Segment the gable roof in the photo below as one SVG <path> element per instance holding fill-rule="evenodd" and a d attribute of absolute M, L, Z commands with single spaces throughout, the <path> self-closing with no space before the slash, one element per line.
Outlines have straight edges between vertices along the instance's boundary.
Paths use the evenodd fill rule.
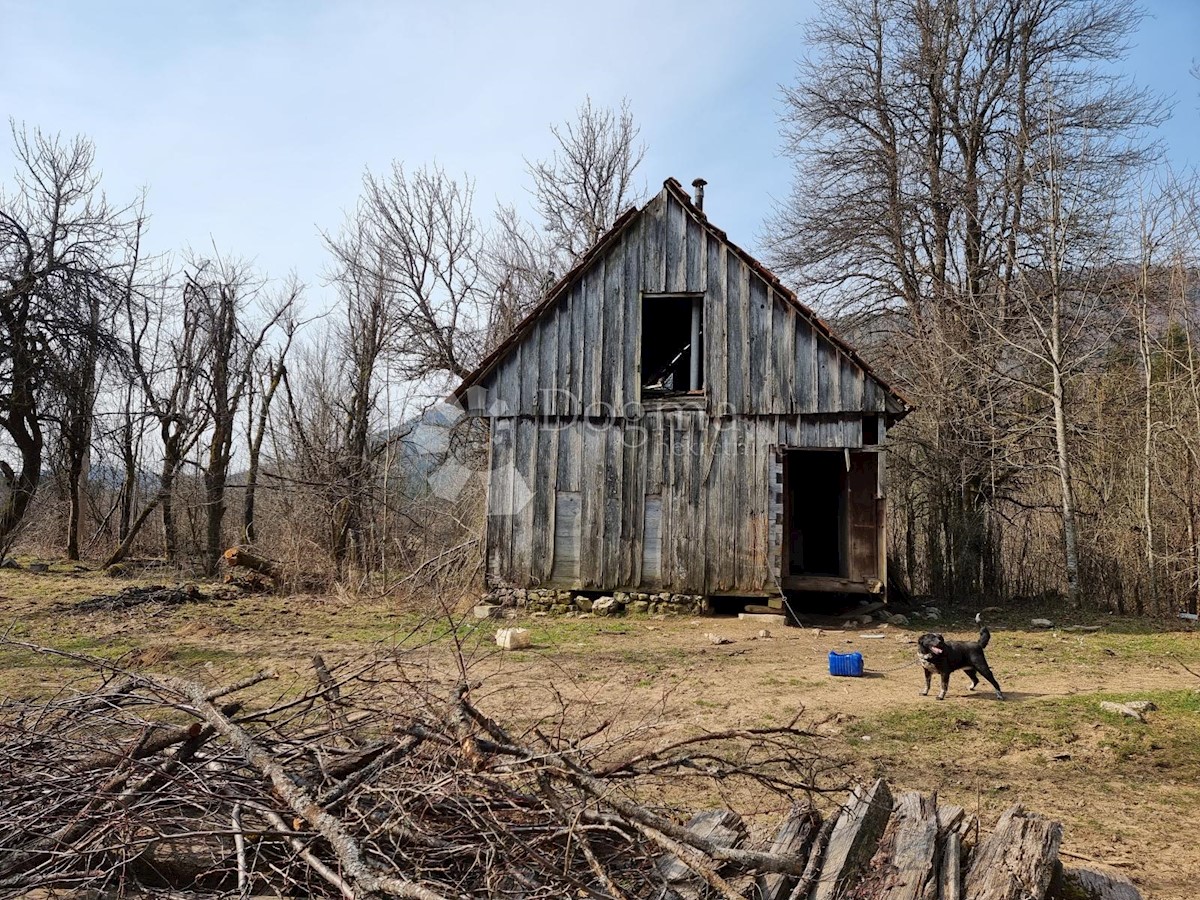
<path fill-rule="evenodd" d="M 692 218 L 713 237 L 744 263 L 821 335 L 834 345 L 901 405 L 898 418 L 912 412 L 913 406 L 903 393 L 880 377 L 854 349 L 837 335 L 813 310 L 801 302 L 793 291 L 786 287 L 777 276 L 747 252 L 730 240 L 725 232 L 711 224 L 707 217 L 675 178 L 671 177 L 664 182 L 663 192 L 677 200 Z M 646 210 L 655 197 L 639 208 L 628 208 L 565 275 L 554 284 L 506 339 L 498 344 L 462 382 L 451 396 L 460 402 L 469 389 L 486 378 L 509 353 L 523 340 L 533 327 L 574 285 L 594 262 L 618 242 L 623 234 Z"/>

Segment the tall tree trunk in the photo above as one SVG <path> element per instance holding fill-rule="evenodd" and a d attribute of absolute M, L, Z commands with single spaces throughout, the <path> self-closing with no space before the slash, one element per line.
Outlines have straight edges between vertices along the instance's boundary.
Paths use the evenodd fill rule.
<path fill-rule="evenodd" d="M 1077 520 L 1068 437 L 1065 392 L 1062 373 L 1059 367 L 1055 366 L 1053 372 L 1053 410 L 1057 460 L 1060 479 L 1063 539 L 1069 603 L 1072 608 L 1078 608 L 1080 604 L 1080 594 Z"/>
<path fill-rule="evenodd" d="M 6 489 L 6 496 L 0 507 L 0 551 L 6 552 L 13 540 L 40 482 L 43 440 L 39 424 L 34 416 L 26 415 L 15 421 L 10 419 L 6 424 L 6 429 L 18 451 L 21 467 L 19 472 L 15 472 L 7 462 L 0 461 L 0 469 Z"/>
<path fill-rule="evenodd" d="M 125 420 L 122 426 L 120 447 L 123 470 L 123 479 L 120 497 L 120 510 L 118 530 L 118 543 L 124 542 L 130 533 L 138 479 L 138 462 L 135 450 L 134 422 L 132 414 L 133 385 L 127 388 L 125 411 Z"/>
<path fill-rule="evenodd" d="M 1153 397 L 1154 381 L 1152 352 L 1150 344 L 1148 314 L 1148 273 L 1143 265 L 1138 287 L 1139 292 L 1137 314 L 1139 356 L 1142 366 L 1143 410 L 1141 509 L 1149 602 L 1154 610 L 1158 607 L 1157 561 L 1155 556 L 1152 496 L 1152 476 L 1154 432 Z M 1142 613 L 1140 595 L 1138 613 Z"/>
<path fill-rule="evenodd" d="M 284 361 L 285 350 L 272 370 L 269 384 L 261 399 L 256 425 L 252 432 L 249 450 L 249 463 L 246 482 L 244 506 L 244 530 L 246 541 L 252 544 L 255 540 L 255 517 L 256 495 L 260 465 L 261 451 L 268 423 L 271 404 L 279 386 L 286 373 Z"/>

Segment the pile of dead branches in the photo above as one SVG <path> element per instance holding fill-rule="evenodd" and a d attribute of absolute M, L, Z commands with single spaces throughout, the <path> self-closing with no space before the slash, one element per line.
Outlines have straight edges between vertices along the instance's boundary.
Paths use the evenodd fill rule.
<path fill-rule="evenodd" d="M 99 595 L 71 605 L 61 605 L 60 609 L 82 612 L 125 610 L 148 604 L 171 606 L 200 602 L 210 599 L 194 584 L 172 586 L 154 585 L 127 587 L 113 594 Z"/>
<path fill-rule="evenodd" d="M 311 684 L 283 686 L 267 671 L 221 687 L 109 669 L 89 690 L 48 700 L 5 701 L 0 710 L 0 896 L 42 886 L 85 887 L 129 892 L 157 888 L 348 898 L 381 895 L 422 898 L 495 896 L 647 898 L 673 896 L 668 879 L 681 864 L 706 889 L 730 895 L 721 872 L 802 874 L 803 859 L 750 846 L 729 847 L 684 826 L 691 812 L 664 802 L 664 783 L 697 782 L 716 796 L 742 781 L 793 800 L 826 786 L 814 784 L 820 763 L 809 734 L 795 725 L 693 736 L 653 744 L 651 729 L 618 733 L 610 722 L 570 735 L 565 716 L 552 714 L 516 726 L 498 721 L 476 703 L 481 689 L 457 676 L 444 678 L 395 656 L 331 670 L 317 656 Z"/>

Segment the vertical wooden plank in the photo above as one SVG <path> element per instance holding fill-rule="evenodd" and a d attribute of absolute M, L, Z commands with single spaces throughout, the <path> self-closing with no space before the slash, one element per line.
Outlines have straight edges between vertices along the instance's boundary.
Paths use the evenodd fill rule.
<path fill-rule="evenodd" d="M 767 412 L 767 383 L 769 379 L 768 364 L 770 358 L 768 292 L 766 284 L 755 273 L 749 273 L 747 283 L 748 287 L 747 320 L 747 342 L 749 351 L 746 357 L 747 389 L 747 412 L 758 414 Z"/>
<path fill-rule="evenodd" d="M 580 447 L 580 483 L 581 505 L 580 513 L 581 529 L 580 565 L 580 586 L 591 588 L 595 586 L 598 566 L 598 553 L 597 540 L 599 528 L 598 521 L 602 513 L 602 474 L 603 454 L 596 456 L 597 434 L 602 438 L 603 432 L 595 427 L 594 423 L 587 419 L 579 421 Z"/>
<path fill-rule="evenodd" d="M 574 350 L 572 335 L 572 315 L 571 308 L 573 292 L 568 292 L 565 297 L 560 298 L 556 316 L 557 334 L 557 374 L 556 381 L 557 397 L 555 407 L 555 415 L 570 416 L 577 414 L 573 402 L 573 389 L 572 385 Z"/>
<path fill-rule="evenodd" d="M 556 474 L 556 489 L 560 491 L 581 492 L 580 465 L 581 450 L 580 445 L 581 426 L 577 420 L 563 425 L 559 428 L 558 439 L 558 462 Z"/>
<path fill-rule="evenodd" d="M 873 452 L 852 452 L 850 456 L 851 466 L 848 474 L 847 511 L 849 526 L 849 578 L 859 581 L 879 577 L 877 569 L 878 553 L 877 503 L 875 496 L 877 484 L 876 462 L 880 454 Z"/>
<path fill-rule="evenodd" d="M 700 292 L 708 287 L 708 229 L 704 227 L 692 217 L 688 215 L 688 279 L 684 285 L 684 290 L 692 290 Z"/>
<path fill-rule="evenodd" d="M 665 247 L 666 263 L 665 290 L 669 292 L 683 292 L 686 288 L 687 222 L 689 218 L 682 205 L 673 197 L 668 197 L 666 211 L 666 240 Z"/>
<path fill-rule="evenodd" d="M 685 213 L 686 238 L 685 261 L 685 274 L 683 290 L 690 292 L 700 292 L 705 290 L 704 271 L 705 252 L 704 239 L 706 232 L 692 216 Z"/>
<path fill-rule="evenodd" d="M 586 302 L 583 282 L 579 280 L 571 290 L 570 302 L 571 306 L 571 341 L 569 389 L 571 393 L 572 415 L 579 416 L 585 414 L 584 373 L 586 368 L 585 345 L 586 325 Z"/>
<path fill-rule="evenodd" d="M 711 594 L 712 565 L 706 551 L 708 544 L 708 483 L 714 474 L 712 470 L 714 464 L 719 423 L 711 420 L 705 415 L 698 415 L 696 424 L 698 442 L 693 501 L 695 512 L 693 554 L 698 557 L 697 572 L 699 580 L 695 593 Z"/>
<path fill-rule="evenodd" d="M 690 593 L 697 588 L 694 578 L 694 561 L 698 555 L 692 542 L 696 523 L 696 509 L 692 501 L 692 491 L 696 485 L 698 448 L 696 440 L 696 416 L 687 412 L 679 413 L 679 429 L 680 445 L 678 473 L 678 485 L 676 496 L 677 521 L 674 530 L 674 567 L 677 589 Z"/>
<path fill-rule="evenodd" d="M 489 571 L 503 583 L 511 583 L 512 507 L 513 460 L 513 420 L 508 418 L 494 420 L 492 435 L 492 449 L 488 515 L 489 547 L 491 554 L 489 561 Z"/>
<path fill-rule="evenodd" d="M 675 450 L 675 435 L 673 414 L 664 411 L 660 414 L 661 436 L 661 461 L 662 465 L 660 494 L 662 498 L 661 527 L 662 531 L 661 546 L 661 568 L 660 583 L 669 587 L 671 582 L 673 556 L 672 552 L 673 534 L 672 512 L 674 508 L 672 499 L 674 490 L 674 478 L 675 468 L 673 459 Z"/>
<path fill-rule="evenodd" d="M 643 235 L 642 247 L 643 253 L 641 269 L 642 279 L 642 291 L 648 293 L 660 293 L 664 291 L 665 278 L 664 229 L 665 205 L 665 194 L 661 193 L 647 204 L 641 216 Z"/>
<path fill-rule="evenodd" d="M 640 584 L 649 588 L 657 588 L 661 586 L 662 578 L 662 519 L 663 503 L 662 496 L 658 494 L 646 494 L 644 506 L 644 513 L 642 549 L 640 562 L 641 578 Z"/>
<path fill-rule="evenodd" d="M 707 427 L 706 416 L 694 411 L 689 415 L 691 437 L 689 470 L 688 515 L 689 519 L 688 544 L 685 555 L 688 570 L 686 578 L 687 590 L 691 593 L 702 594 L 706 592 L 707 579 L 705 554 L 696 551 L 705 545 L 705 517 L 703 484 L 705 462 L 707 454 Z"/>
<path fill-rule="evenodd" d="M 740 378 L 741 386 L 739 408 L 745 414 L 755 412 L 755 401 L 754 397 L 755 383 L 752 379 L 752 361 L 750 357 L 751 285 L 755 283 L 761 284 L 761 280 L 751 272 L 750 267 L 739 259 L 738 263 L 739 275 L 739 293 L 740 301 L 737 307 L 738 333 L 738 343 L 740 350 Z"/>
<path fill-rule="evenodd" d="M 869 412 L 878 412 L 881 408 L 880 404 L 881 398 L 878 388 L 878 383 L 875 379 L 868 376 L 864 378 L 863 409 Z"/>
<path fill-rule="evenodd" d="M 662 492 L 663 476 L 663 430 L 661 426 L 661 414 L 655 411 L 646 414 L 643 419 L 644 426 L 646 431 L 646 462 L 645 466 L 646 476 L 645 490 L 647 494 L 658 494 Z"/>
<path fill-rule="evenodd" d="M 559 584 L 578 586 L 580 570 L 581 536 L 581 493 L 574 491 L 556 491 L 554 504 L 555 516 L 553 565 L 550 579 Z"/>
<path fill-rule="evenodd" d="M 641 348 L 644 337 L 642 329 L 641 269 L 643 234 L 640 220 L 626 231 L 623 258 L 624 280 L 623 289 L 624 311 L 623 337 L 624 369 L 622 376 L 624 410 L 622 415 L 634 415 L 641 396 Z"/>
<path fill-rule="evenodd" d="M 745 365 L 744 360 L 747 350 L 745 325 L 747 297 L 743 290 L 746 281 L 743 277 L 746 268 L 742 262 L 730 254 L 726 254 L 726 329 L 727 409 L 734 414 L 743 414 L 747 411 L 744 373 Z"/>
<path fill-rule="evenodd" d="M 622 537 L 620 542 L 621 554 L 618 580 L 620 585 L 635 589 L 641 580 L 639 571 L 641 554 L 645 468 L 645 432 L 640 420 L 626 420 L 622 433 L 622 456 L 623 460 L 621 505 Z"/>
<path fill-rule="evenodd" d="M 746 585 L 752 590 L 764 590 L 770 577 L 769 526 L 768 518 L 770 493 L 769 480 L 771 471 L 770 450 L 771 441 L 770 422 L 757 418 L 751 424 L 754 440 L 754 462 L 752 488 L 753 514 L 751 520 L 753 530 L 752 541 L 753 551 L 750 570 Z"/>
<path fill-rule="evenodd" d="M 538 581 L 546 582 L 550 580 L 553 568 L 555 523 L 555 487 L 557 480 L 559 425 L 555 422 L 547 422 L 543 420 L 536 423 L 540 430 L 538 442 L 536 471 L 534 526 L 540 539 L 533 547 L 533 575 Z"/>
<path fill-rule="evenodd" d="M 620 560 L 621 548 L 626 539 L 622 532 L 621 502 L 622 498 L 623 458 L 623 433 L 616 423 L 605 425 L 604 490 L 604 510 L 601 539 L 604 551 L 601 580 L 601 587 L 610 590 L 620 586 Z"/>
<path fill-rule="evenodd" d="M 839 354 L 840 360 L 840 408 L 847 412 L 854 412 L 863 410 L 864 377 L 862 369 L 852 360 L 844 354 Z"/>
<path fill-rule="evenodd" d="M 796 412 L 796 394 L 795 381 L 796 365 L 795 342 L 796 312 L 773 292 L 772 297 L 772 313 L 774 321 L 772 344 L 776 383 L 770 411 L 780 415 L 789 415 Z"/>
<path fill-rule="evenodd" d="M 824 413 L 840 411 L 840 355 L 834 346 L 825 339 L 817 339 L 818 365 L 818 411 Z"/>
<path fill-rule="evenodd" d="M 540 346 L 539 371 L 539 394 L 536 414 L 546 416 L 559 415 L 557 391 L 558 379 L 558 319 L 561 309 L 556 305 L 547 312 L 543 321 L 539 326 L 542 331 Z"/>
<path fill-rule="evenodd" d="M 712 445 L 709 451 L 712 455 L 711 467 L 704 484 L 705 531 L 703 548 L 706 559 L 706 588 L 709 593 L 725 590 L 723 555 L 725 550 L 724 539 L 725 514 L 723 508 L 725 481 L 725 435 L 730 425 L 724 420 L 712 420 L 709 426 L 708 439 Z"/>
<path fill-rule="evenodd" d="M 626 380 L 624 368 L 625 362 L 626 344 L 630 342 L 631 336 L 628 329 L 632 327 L 625 314 L 625 257 L 629 251 L 630 241 L 627 231 L 613 250 L 606 266 L 606 294 L 604 299 L 607 322 L 605 332 L 606 341 L 604 381 L 608 390 L 609 416 L 623 417 L 626 400 L 624 388 Z"/>
<path fill-rule="evenodd" d="M 602 257 L 588 269 L 583 278 L 586 313 L 584 325 L 585 333 L 583 348 L 584 382 L 582 387 L 584 416 L 602 416 L 601 400 L 603 375 L 602 370 L 604 339 L 604 326 L 602 305 L 604 282 L 604 258 Z"/>
<path fill-rule="evenodd" d="M 818 382 L 817 367 L 817 340 L 815 332 L 811 325 L 798 317 L 796 333 L 796 410 L 801 413 L 815 413 L 818 408 L 817 388 Z"/>
<path fill-rule="evenodd" d="M 744 510 L 742 500 L 745 488 L 745 441 L 744 436 L 745 418 L 729 419 L 727 453 L 725 463 L 725 503 L 724 528 L 728 546 L 726 578 L 727 585 L 726 590 L 735 590 L 738 585 L 740 559 L 744 546 L 741 521 Z"/>
<path fill-rule="evenodd" d="M 612 417 L 616 415 L 617 398 L 620 388 L 620 367 L 623 361 L 623 348 L 620 328 L 623 306 L 621 291 L 623 276 L 623 266 L 621 258 L 621 246 L 619 242 L 600 263 L 603 277 L 600 287 L 600 306 L 601 344 L 593 348 L 599 364 L 599 388 L 597 402 L 602 415 Z"/>
<path fill-rule="evenodd" d="M 705 350 L 704 360 L 708 410 L 713 415 L 723 415 L 729 395 L 727 386 L 728 356 L 726 341 L 727 325 L 726 292 L 726 272 L 727 251 L 724 242 L 713 240 L 708 242 L 707 286 L 705 291 L 703 325 Z"/>
<path fill-rule="evenodd" d="M 538 523 L 535 517 L 535 496 L 537 473 L 539 423 L 536 418 L 522 417 L 515 421 L 515 440 L 513 502 L 513 569 L 516 580 L 522 584 L 530 585 L 535 584 L 533 551 L 536 540 L 535 531 Z"/>
<path fill-rule="evenodd" d="M 510 355 L 501 362 L 497 369 L 495 377 L 496 383 L 496 399 L 494 409 L 497 415 L 506 416 L 515 415 L 519 406 L 519 396 L 514 396 L 517 392 L 517 380 L 516 375 L 518 356 Z"/>
<path fill-rule="evenodd" d="M 535 325 L 520 343 L 520 401 L 518 412 L 523 415 L 535 415 L 537 410 L 541 351 L 540 346 L 541 327 Z"/>

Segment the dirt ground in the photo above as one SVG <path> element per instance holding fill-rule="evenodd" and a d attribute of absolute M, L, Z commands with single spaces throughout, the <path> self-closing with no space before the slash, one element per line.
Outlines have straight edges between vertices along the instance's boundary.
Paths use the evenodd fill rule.
<path fill-rule="evenodd" d="M 574 722 L 609 720 L 643 723 L 643 734 L 783 724 L 799 714 L 831 772 L 827 777 L 887 777 L 896 787 L 931 791 L 978 814 L 987 825 L 1016 801 L 1064 823 L 1064 857 L 1069 861 L 1102 860 L 1128 874 L 1148 897 L 1181 900 L 1196 897 L 1200 871 L 1200 677 L 1200 633 L 1186 625 L 1024 610 L 994 615 L 988 657 L 1009 699 L 999 703 L 989 691 L 968 692 L 966 676 L 954 675 L 947 700 L 918 696 L 924 682 L 912 646 L 919 632 L 932 628 L 960 637 L 972 636 L 971 610 L 960 610 L 941 622 L 837 632 L 769 626 L 769 637 L 759 637 L 760 624 L 729 618 L 532 618 L 506 622 L 468 620 L 456 630 L 480 702 L 499 716 L 531 722 L 567 707 Z M 126 611 L 77 612 L 75 602 L 128 585 L 91 572 L 57 566 L 47 575 L 0 570 L 0 633 L 16 640 L 114 659 L 131 668 L 186 675 L 215 683 L 269 665 L 285 679 L 307 677 L 312 652 L 320 650 L 331 663 L 383 650 L 452 670 L 459 662 L 446 626 L 384 598 L 251 596 L 167 607 L 142 606 Z M 88 675 L 84 666 L 0 644 L 0 698 L 50 692 Z M 1100 711 L 1100 699 L 1151 699 L 1158 707 L 1143 724 Z M 867 660 L 865 678 L 833 678 L 828 673 L 828 651 L 859 650 Z M 502 654 L 492 642 L 496 627 L 513 623 L 532 630 L 533 649 Z M 1069 623 L 1102 625 L 1094 634 L 1032 629 L 1028 620 L 1039 615 Z M 777 817 L 783 810 L 762 807 L 747 812 Z M 724 636 L 732 642 L 716 645 L 706 635 Z"/>

